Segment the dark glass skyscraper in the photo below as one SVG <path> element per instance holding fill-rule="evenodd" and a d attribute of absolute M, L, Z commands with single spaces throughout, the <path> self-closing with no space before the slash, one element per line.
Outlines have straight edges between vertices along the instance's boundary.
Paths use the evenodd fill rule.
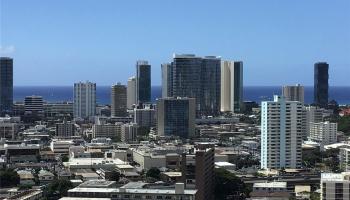
<path fill-rule="evenodd" d="M 220 58 L 209 56 L 211 57 L 203 57 L 205 58 L 197 57 L 192 54 L 186 54 L 182 55 L 175 55 L 173 59 L 172 68 L 172 96 L 177 97 L 190 97 L 196 99 L 196 104 L 197 116 L 204 115 L 218 115 L 220 110 Z"/>
<path fill-rule="evenodd" d="M 137 102 L 135 103 L 143 103 L 150 102 L 151 100 L 151 65 L 149 65 L 147 61 L 137 61 L 136 70 L 137 73 L 136 78 L 136 98 Z"/>
<path fill-rule="evenodd" d="M 12 113 L 13 101 L 13 59 L 11 58 L 5 57 L 1 57 L 0 60 L 0 108 L 1 116 L 3 116 L 6 114 L 10 114 Z"/>
<path fill-rule="evenodd" d="M 243 62 L 239 61 L 238 62 L 234 62 L 234 81 L 233 79 L 234 85 L 234 91 L 233 89 L 234 95 L 234 112 L 241 112 L 243 108 Z"/>
<path fill-rule="evenodd" d="M 215 56 L 207 56 L 202 59 L 201 76 L 201 96 L 200 107 L 201 115 L 209 116 L 210 115 L 216 116 L 220 114 L 220 96 L 221 88 L 220 90 L 221 82 L 221 59 Z"/>
<path fill-rule="evenodd" d="M 314 103 L 322 107 L 326 106 L 328 103 L 328 93 L 329 83 L 328 85 L 329 73 L 328 75 L 329 65 L 325 62 L 319 62 L 314 64 Z"/>
<path fill-rule="evenodd" d="M 178 136 L 182 138 L 188 138 L 194 136 L 195 128 L 195 98 L 176 98 L 170 97 L 168 98 L 162 98 L 157 100 L 157 126 L 158 134 L 164 136 Z"/>

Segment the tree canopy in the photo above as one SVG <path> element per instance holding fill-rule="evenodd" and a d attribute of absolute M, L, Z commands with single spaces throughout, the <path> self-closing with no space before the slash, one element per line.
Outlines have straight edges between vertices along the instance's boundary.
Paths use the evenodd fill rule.
<path fill-rule="evenodd" d="M 20 181 L 20 177 L 18 176 L 17 172 L 11 169 L 5 169 L 0 171 L 0 185 L 2 188 L 5 187 L 10 187 L 18 185 Z"/>
<path fill-rule="evenodd" d="M 249 196 L 250 189 L 244 184 L 245 183 L 232 173 L 224 169 L 218 168 L 219 169 L 215 169 L 215 187 L 214 189 L 215 199 L 219 200 L 224 199 L 244 199 Z"/>

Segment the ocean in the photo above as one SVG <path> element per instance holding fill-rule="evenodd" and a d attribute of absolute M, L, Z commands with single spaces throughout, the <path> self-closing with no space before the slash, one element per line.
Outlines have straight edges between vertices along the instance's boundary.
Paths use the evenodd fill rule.
<path fill-rule="evenodd" d="M 69 86 L 14 86 L 14 101 L 23 103 L 25 96 L 38 95 L 43 97 L 44 101 L 49 102 L 56 102 L 73 101 L 73 87 Z M 244 101 L 254 101 L 259 103 L 264 100 L 272 100 L 274 94 L 281 94 L 281 86 L 245 86 L 244 89 Z M 340 105 L 346 104 L 350 104 L 350 87 L 346 86 L 333 86 L 329 88 L 330 100 L 335 99 Z M 110 104 L 110 86 L 97 86 L 96 92 L 97 94 L 97 104 Z M 313 87 L 309 86 L 305 86 L 305 103 L 313 103 Z M 154 103 L 157 98 L 161 97 L 161 86 L 152 86 L 152 100 Z"/>

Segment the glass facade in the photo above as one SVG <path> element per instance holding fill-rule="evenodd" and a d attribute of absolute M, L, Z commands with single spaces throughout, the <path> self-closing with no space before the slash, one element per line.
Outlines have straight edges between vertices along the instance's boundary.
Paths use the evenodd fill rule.
<path fill-rule="evenodd" d="M 197 116 L 206 115 L 212 115 L 214 116 L 219 114 L 220 108 L 220 58 L 214 57 L 207 57 L 201 58 L 191 54 L 189 55 L 175 55 L 173 62 L 172 69 L 173 76 L 172 85 L 172 92 L 174 97 L 188 97 L 196 99 L 196 104 Z"/>
<path fill-rule="evenodd" d="M 172 135 L 181 137 L 182 138 L 188 138 L 194 135 L 195 127 L 195 98 L 175 98 L 169 97 L 171 98 L 162 98 L 157 101 L 157 127 L 159 135 L 170 136 Z"/>
<path fill-rule="evenodd" d="M 328 64 L 324 62 L 319 62 L 321 63 L 315 63 L 314 68 L 314 102 L 315 104 L 323 107 L 327 105 L 328 103 L 328 92 L 329 84 L 328 86 L 329 73 L 328 75 L 329 66 Z"/>
<path fill-rule="evenodd" d="M 234 101 L 234 112 L 241 112 L 243 105 L 242 107 L 243 101 L 243 62 L 234 62 Z"/>
<path fill-rule="evenodd" d="M 220 114 L 220 96 L 221 88 L 220 90 L 221 84 L 221 62 L 220 58 L 214 57 L 205 57 L 202 59 L 201 82 L 201 94 L 200 103 L 201 109 L 200 111 L 201 115 L 210 116 L 216 116 Z"/>
<path fill-rule="evenodd" d="M 138 61 L 136 67 L 137 74 L 136 81 L 136 95 L 137 103 L 143 103 L 150 102 L 151 100 L 151 65 L 149 65 L 147 61 Z"/>
<path fill-rule="evenodd" d="M 1 57 L 0 60 L 0 108 L 1 116 L 3 116 L 6 114 L 10 114 L 12 113 L 13 103 L 13 58 Z"/>
<path fill-rule="evenodd" d="M 167 136 L 171 135 L 175 135 L 184 138 L 188 138 L 189 134 L 189 102 L 184 100 L 166 100 L 164 103 L 164 134 Z"/>

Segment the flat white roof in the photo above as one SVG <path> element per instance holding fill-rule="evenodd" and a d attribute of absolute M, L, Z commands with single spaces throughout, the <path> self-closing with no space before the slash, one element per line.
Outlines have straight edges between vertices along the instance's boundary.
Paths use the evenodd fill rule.
<path fill-rule="evenodd" d="M 109 198 L 89 198 L 75 197 L 63 197 L 58 200 L 112 200 Z"/>
<path fill-rule="evenodd" d="M 286 188 L 287 186 L 287 182 L 267 182 L 263 183 L 254 183 L 254 186 L 252 187 L 267 188 Z"/>
<path fill-rule="evenodd" d="M 236 165 L 229 162 L 215 162 L 215 165 L 220 167 L 229 166 L 234 166 Z"/>
<path fill-rule="evenodd" d="M 70 192 L 76 192 L 95 193 L 127 193 L 146 194 L 175 194 L 175 189 L 122 189 L 122 190 L 118 188 L 79 188 L 77 187 L 67 191 Z M 197 190 L 193 189 L 185 189 L 184 192 L 185 195 L 195 195 L 197 192 Z"/>

